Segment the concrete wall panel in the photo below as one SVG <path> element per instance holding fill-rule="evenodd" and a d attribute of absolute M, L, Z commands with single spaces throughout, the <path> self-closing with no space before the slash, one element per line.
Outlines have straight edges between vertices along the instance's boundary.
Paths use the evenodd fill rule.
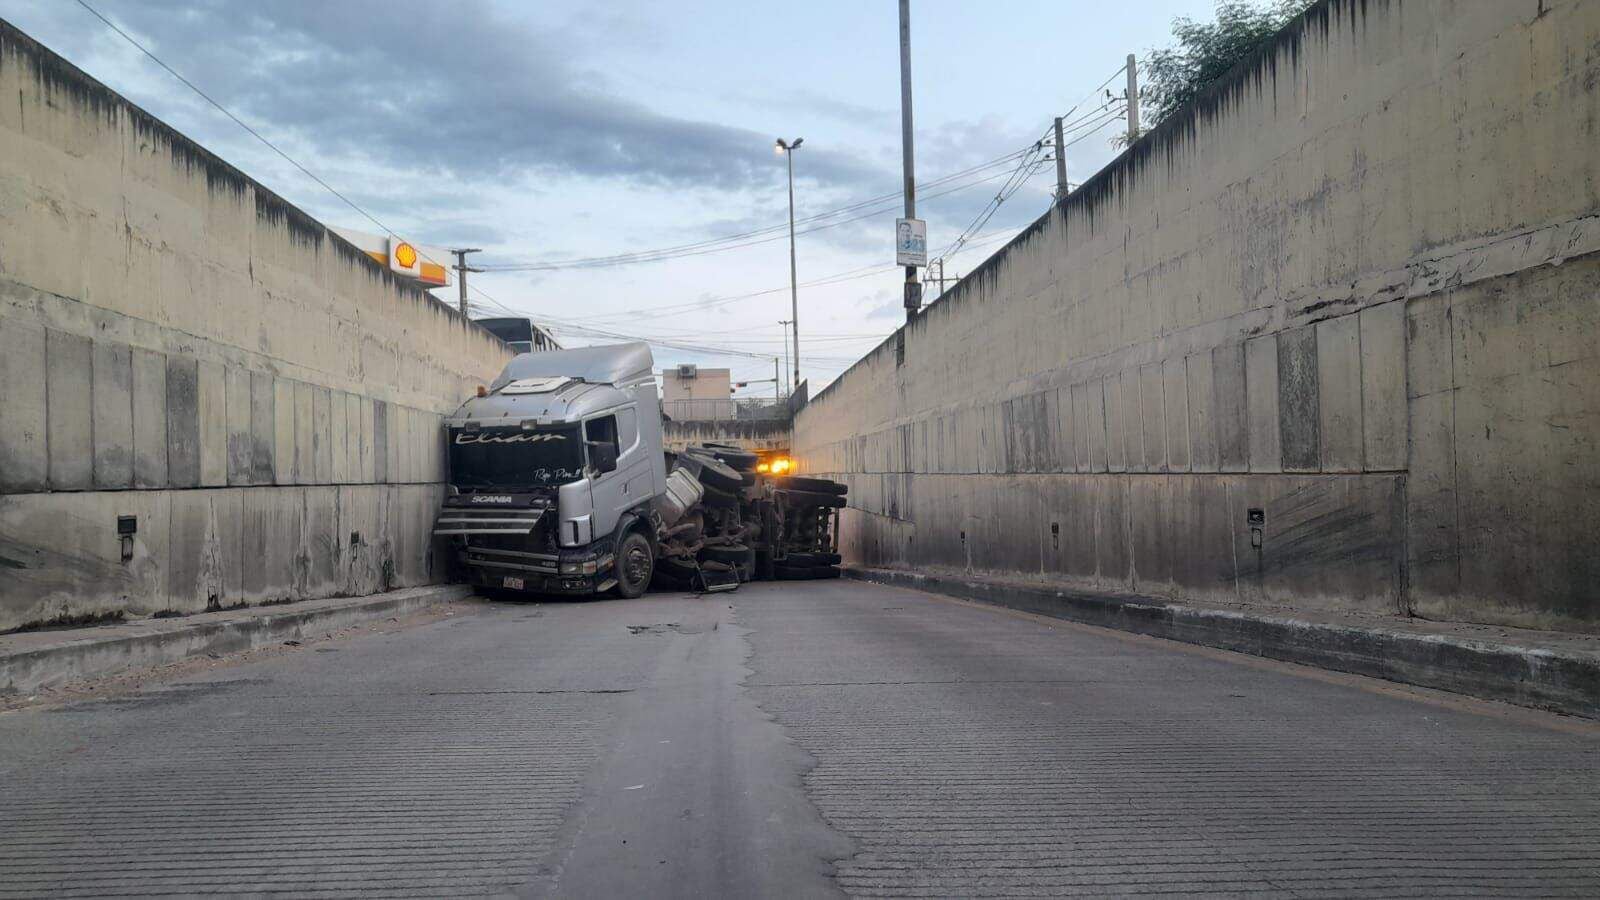
<path fill-rule="evenodd" d="M 45 330 L 43 326 L 16 318 L 0 317 L 0 421 L 6 425 L 0 429 L 0 494 L 42 490 L 47 486 L 49 475 L 47 427 L 47 379 L 40 374 L 47 372 Z"/>
<path fill-rule="evenodd" d="M 1359 317 L 1351 315 L 1325 321 L 1316 325 L 1317 359 L 1317 386 L 1321 468 L 1325 471 L 1355 472 L 1363 470 L 1362 387 Z"/>
<path fill-rule="evenodd" d="M 46 334 L 46 368 L 48 408 L 49 482 L 53 490 L 84 490 L 92 487 L 93 434 L 92 427 L 92 350 L 90 339 L 51 329 Z"/>
<path fill-rule="evenodd" d="M 1226 344 L 1214 348 L 1211 357 L 1211 365 L 1214 388 L 1210 419 L 1216 439 L 1218 469 L 1225 472 L 1242 472 L 1250 469 L 1249 416 L 1244 349 L 1244 344 Z M 1269 396 L 1276 396 L 1275 388 Z"/>
<path fill-rule="evenodd" d="M 296 394 L 294 382 L 283 378 L 273 378 L 273 452 L 271 456 L 273 463 L 273 483 L 280 485 L 293 485 L 296 480 Z"/>
<path fill-rule="evenodd" d="M 133 465 L 134 453 L 131 349 L 126 345 L 107 341 L 95 341 L 93 347 L 93 476 L 94 486 L 99 489 L 130 488 L 133 484 Z"/>
<path fill-rule="evenodd" d="M 1284 471 L 1317 471 L 1321 466 L 1321 448 L 1319 396 L 1317 326 L 1306 326 L 1279 335 L 1277 345 L 1278 412 Z"/>
<path fill-rule="evenodd" d="M 1369 471 L 1402 470 L 1406 464 L 1407 440 L 1405 308 L 1403 303 L 1396 301 L 1364 309 L 1360 314 L 1361 384 L 1364 468 Z"/>
<path fill-rule="evenodd" d="M 228 484 L 228 429 L 227 384 L 224 365 L 208 361 L 200 361 L 198 365 L 197 423 L 198 427 L 199 483 L 204 486 L 221 486 Z"/>
<path fill-rule="evenodd" d="M 131 354 L 134 466 L 134 485 L 142 489 L 166 488 L 169 482 L 169 469 L 167 443 L 167 358 L 162 354 L 134 347 Z"/>
<path fill-rule="evenodd" d="M 1144 449 L 1144 470 L 1150 472 L 1162 472 L 1167 471 L 1165 414 L 1162 365 L 1154 364 L 1140 368 L 1140 397 L 1142 424 L 1142 442 Z"/>
<path fill-rule="evenodd" d="M 226 446 L 226 480 L 229 485 L 247 485 L 251 483 L 253 466 L 252 455 L 253 451 L 251 373 L 243 368 L 230 367 L 225 370 Z"/>
<path fill-rule="evenodd" d="M 169 356 L 166 361 L 166 407 L 168 478 L 168 485 L 179 489 L 199 486 L 201 477 L 199 374 L 198 361 L 193 358 Z"/>
<path fill-rule="evenodd" d="M 293 453 L 293 483 L 300 485 L 310 484 L 316 482 L 316 455 L 318 439 L 315 430 L 314 401 L 315 386 L 304 382 L 294 382 L 293 387 L 293 398 L 292 402 L 294 438 Z"/>
<path fill-rule="evenodd" d="M 1255 473 L 1269 473 L 1283 471 L 1279 404 L 1279 362 L 1278 335 L 1273 334 L 1247 341 L 1244 346 L 1248 431 L 1248 471 Z"/>
<path fill-rule="evenodd" d="M 1186 361 L 1180 357 L 1164 361 L 1162 369 L 1162 385 L 1165 427 L 1166 454 L 1170 471 L 1187 471 L 1190 467 L 1190 446 L 1188 393 Z"/>

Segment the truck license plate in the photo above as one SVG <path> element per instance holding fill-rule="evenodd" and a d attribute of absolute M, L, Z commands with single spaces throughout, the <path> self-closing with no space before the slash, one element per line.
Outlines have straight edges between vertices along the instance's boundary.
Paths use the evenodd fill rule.
<path fill-rule="evenodd" d="M 520 590 L 524 589 L 524 579 L 519 577 L 503 577 L 503 587 L 509 589 Z"/>

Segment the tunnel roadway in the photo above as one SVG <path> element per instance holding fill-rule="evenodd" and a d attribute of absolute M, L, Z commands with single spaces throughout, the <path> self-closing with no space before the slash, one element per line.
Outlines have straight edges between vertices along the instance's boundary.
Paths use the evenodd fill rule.
<path fill-rule="evenodd" d="M 1591 723 L 956 602 L 902 589 L 838 581 L 751 585 L 723 595 L 652 594 L 633 602 L 473 602 L 414 626 L 328 640 L 150 682 L 137 689 L 0 714 L 0 897 L 213 894 L 332 896 L 1019 896 L 1258 893 L 1277 896 L 1600 895 L 1600 729 Z"/>

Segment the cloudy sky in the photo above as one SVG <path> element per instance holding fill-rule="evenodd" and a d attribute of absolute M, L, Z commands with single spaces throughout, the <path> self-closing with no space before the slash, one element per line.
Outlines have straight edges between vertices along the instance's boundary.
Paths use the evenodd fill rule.
<path fill-rule="evenodd" d="M 139 42 L 389 227 L 423 244 L 482 247 L 475 314 L 519 311 L 549 325 L 568 347 L 638 336 L 657 341 L 657 361 L 731 367 L 737 378 L 770 378 L 790 311 L 784 159 L 773 149 L 774 137 L 805 138 L 795 155 L 802 370 L 815 390 L 900 324 L 900 271 L 892 268 L 901 161 L 896 3 L 891 0 L 786 3 L 479 0 L 88 0 Z M 1082 181 L 1116 154 L 1108 138 L 1124 125 L 1096 88 L 1119 70 L 1127 53 L 1167 44 L 1173 16 L 1209 17 L 1214 0 L 913 1 L 912 33 L 917 172 L 932 254 L 970 232 L 946 273 L 968 272 L 1048 206 L 1054 165 L 1027 151 L 1060 113 L 1080 122 L 1066 154 L 1070 181 Z M 327 223 L 376 232 L 378 228 L 256 141 L 71 0 L 0 0 L 1 16 Z M 998 191 L 1013 189 L 983 226 L 971 230 Z M 771 396 L 769 383 L 740 393 Z"/>

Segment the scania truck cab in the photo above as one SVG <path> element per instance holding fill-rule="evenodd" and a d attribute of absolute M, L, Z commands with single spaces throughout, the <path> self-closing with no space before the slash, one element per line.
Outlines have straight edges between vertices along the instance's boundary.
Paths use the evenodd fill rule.
<path fill-rule="evenodd" d="M 446 420 L 450 485 L 433 533 L 449 539 L 454 563 L 462 579 L 484 588 L 557 594 L 595 594 L 613 590 L 623 597 L 637 597 L 648 587 L 655 562 L 657 531 L 653 501 L 667 489 L 661 415 L 648 344 L 628 344 L 522 354 L 514 358 L 488 388 L 481 389 Z"/>

